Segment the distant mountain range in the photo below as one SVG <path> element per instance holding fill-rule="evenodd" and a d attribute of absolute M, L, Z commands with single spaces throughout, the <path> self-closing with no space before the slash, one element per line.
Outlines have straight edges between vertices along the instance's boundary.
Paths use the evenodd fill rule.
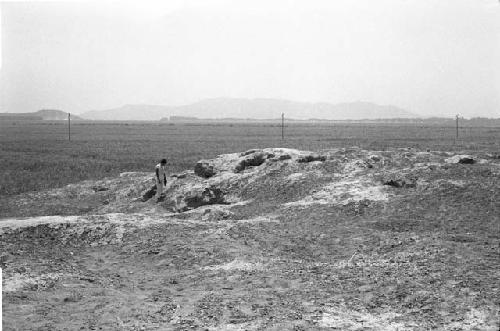
<path fill-rule="evenodd" d="M 215 98 L 203 100 L 192 104 L 179 106 L 143 105 L 126 105 L 118 108 L 91 111 L 80 114 L 83 119 L 94 120 L 149 120 L 154 121 L 168 118 L 172 116 L 178 116 L 205 119 L 222 119 L 226 118 L 243 119 L 273 119 L 280 118 L 283 112 L 287 118 L 298 119 L 354 120 L 371 119 L 416 118 L 420 116 L 395 106 L 384 106 L 366 102 L 359 102 L 332 104 L 328 103 L 311 103 L 274 99 Z"/>
<path fill-rule="evenodd" d="M 60 110 L 48 109 L 44 109 L 36 112 L 26 113 L 0 113 L 0 120 L 43 120 L 68 120 L 68 113 Z M 75 115 L 71 115 L 71 120 L 82 120 L 82 118 Z"/>
<path fill-rule="evenodd" d="M 121 107 L 104 110 L 95 110 L 79 114 L 82 118 L 90 120 L 119 120 L 126 121 L 133 120 L 156 121 L 164 117 L 167 117 L 171 115 L 171 111 L 174 107 L 155 105 L 150 105 L 138 104 L 136 105 L 125 105 Z"/>

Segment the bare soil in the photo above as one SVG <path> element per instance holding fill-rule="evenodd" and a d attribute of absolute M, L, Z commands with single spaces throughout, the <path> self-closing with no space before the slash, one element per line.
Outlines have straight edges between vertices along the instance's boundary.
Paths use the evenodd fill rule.
<path fill-rule="evenodd" d="M 499 330 L 500 230 L 500 160 L 485 154 L 473 154 L 474 164 L 446 163 L 453 154 L 436 151 L 420 152 L 412 150 L 370 151 L 353 148 L 319 151 L 325 161 L 297 162 L 305 153 L 291 150 L 273 151 L 275 158 L 237 172 L 230 170 L 247 154 L 226 156 L 214 161 L 218 174 L 210 178 L 200 178 L 189 171 L 168 181 L 165 201 L 140 200 L 152 185 L 150 173 L 132 173 L 99 181 L 87 181 L 48 191 L 27 193 L 7 198 L 8 209 L 0 223 L 0 259 L 4 280 L 3 307 L 4 329 L 9 330 L 416 330 Z M 225 194 L 225 204 L 208 204 L 179 211 L 174 202 L 209 186 L 220 188 Z M 393 186 L 387 183 L 404 180 L 410 185 Z M 292 155 L 290 159 L 278 157 L 287 153 Z"/>

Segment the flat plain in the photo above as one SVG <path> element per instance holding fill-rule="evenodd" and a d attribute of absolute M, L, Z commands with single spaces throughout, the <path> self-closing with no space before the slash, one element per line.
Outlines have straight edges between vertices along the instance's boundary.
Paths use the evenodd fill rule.
<path fill-rule="evenodd" d="M 9 330 L 319 330 L 497 330 L 499 326 L 500 230 L 500 127 L 461 128 L 455 141 L 455 127 L 382 124 L 287 124 L 283 141 L 279 124 L 205 123 L 134 123 L 74 122 L 71 141 L 67 141 L 67 128 L 63 122 L 0 124 L 1 187 L 0 192 L 0 260 L 4 275 L 4 329 Z M 158 203 L 151 199 L 152 168 L 162 156 L 169 158 L 169 177 L 165 198 Z M 193 169 L 199 160 L 204 159 L 196 173 Z"/>

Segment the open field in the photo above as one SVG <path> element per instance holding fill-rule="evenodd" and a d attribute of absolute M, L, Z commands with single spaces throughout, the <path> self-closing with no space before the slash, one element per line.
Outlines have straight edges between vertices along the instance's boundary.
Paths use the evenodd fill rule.
<path fill-rule="evenodd" d="M 3 312 L 5 330 L 403 330 L 499 330 L 500 287 L 500 187 L 499 128 L 475 128 L 462 133 L 465 139 L 454 143 L 454 128 L 383 126 L 329 126 L 295 125 L 287 128 L 288 137 L 283 143 L 279 126 L 266 125 L 201 125 L 137 123 L 77 123 L 72 141 L 67 143 L 63 124 L 33 123 L 23 126 L 3 126 L 1 132 L 2 166 L 10 172 L 1 181 L 19 187 L 3 192 L 0 201 L 0 265 L 3 270 Z M 151 168 L 163 154 L 171 159 L 165 195 L 158 204 L 152 196 Z M 457 162 L 465 152 L 475 162 Z M 36 191 L 23 180 L 37 182 Z M 246 150 L 271 146 L 288 148 Z M 193 171 L 199 158 L 204 161 Z"/>
<path fill-rule="evenodd" d="M 405 148 L 410 147 L 422 150 L 428 149 L 453 151 L 464 150 L 500 152 L 500 127 L 476 127 L 459 129 L 461 140 L 455 143 L 455 127 L 366 124 L 287 124 L 285 141 L 281 141 L 281 129 L 277 124 L 209 123 L 178 123 L 174 124 L 145 122 L 116 123 L 104 122 L 73 122 L 72 127 L 72 142 L 67 141 L 67 127 L 65 122 L 0 122 L 0 197 L 36 190 L 44 190 L 87 179 L 97 179 L 116 175 L 124 171 L 150 171 L 160 158 L 165 156 L 169 158 L 169 171 L 175 172 L 190 168 L 201 158 L 213 157 L 219 154 L 242 151 L 252 148 L 285 147 L 309 150 L 317 150 L 341 147 L 357 146 L 367 149 L 382 150 L 388 148 Z"/>

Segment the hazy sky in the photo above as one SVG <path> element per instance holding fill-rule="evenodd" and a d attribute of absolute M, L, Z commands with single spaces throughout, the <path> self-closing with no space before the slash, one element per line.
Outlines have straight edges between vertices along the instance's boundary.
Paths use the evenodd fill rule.
<path fill-rule="evenodd" d="M 49 2 L 0 3 L 2 58 L 0 73 L 0 111 L 19 112 L 35 111 L 41 108 L 55 108 L 77 113 L 89 110 L 110 108 L 134 103 L 177 105 L 214 97 L 264 97 L 316 102 L 340 102 L 363 101 L 396 105 L 427 116 L 449 116 L 459 113 L 467 117 L 480 116 L 500 117 L 500 2 L 496 0 L 305 0 L 301 1 L 269 0 L 195 0 L 191 1 L 85 2 Z"/>

